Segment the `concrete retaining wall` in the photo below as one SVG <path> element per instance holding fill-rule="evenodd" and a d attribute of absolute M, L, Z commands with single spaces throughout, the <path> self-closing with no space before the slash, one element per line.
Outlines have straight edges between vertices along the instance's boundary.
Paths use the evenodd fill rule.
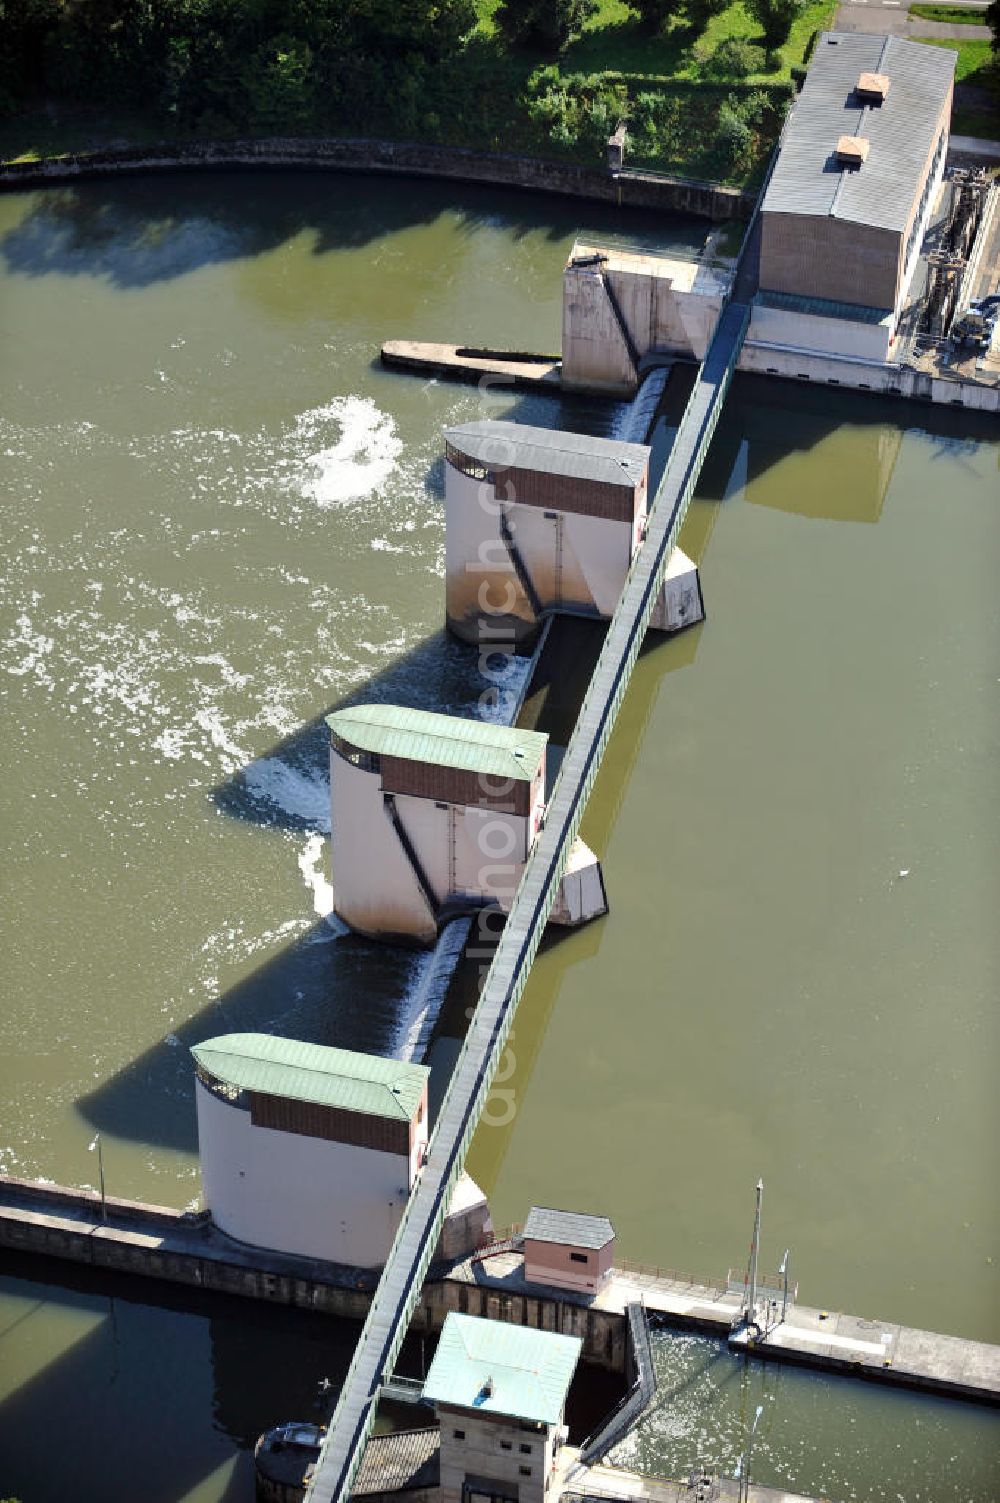
<path fill-rule="evenodd" d="M 831 354 L 820 355 L 788 346 L 747 341 L 738 365 L 739 370 L 888 395 L 892 395 L 985 412 L 1000 412 L 1000 386 L 937 378 L 931 374 L 896 365 L 872 362 Z"/>
<path fill-rule="evenodd" d="M 448 1313 L 457 1312 L 577 1337 L 583 1341 L 582 1357 L 615 1373 L 626 1374 L 631 1350 L 627 1321 L 624 1313 L 520 1291 L 510 1293 L 485 1285 L 448 1278 L 440 1282 L 426 1284 L 410 1330 L 437 1331 L 442 1327 Z"/>
<path fill-rule="evenodd" d="M 0 164 L 0 189 L 14 190 L 130 173 L 245 168 L 294 168 L 354 171 L 440 178 L 530 190 L 635 207 L 685 213 L 718 221 L 749 218 L 756 196 L 714 183 L 629 171 L 611 175 L 604 168 L 457 148 L 362 138 L 295 139 L 278 137 L 249 140 L 192 142 L 71 154 L 42 161 Z"/>
<path fill-rule="evenodd" d="M 292 1257 L 239 1244 L 219 1233 L 204 1214 L 194 1215 L 107 1197 L 108 1222 L 102 1221 L 100 1196 L 90 1192 L 0 1176 L 0 1247 L 24 1254 L 45 1255 L 102 1269 L 150 1277 L 205 1290 L 302 1308 L 345 1319 L 364 1320 L 377 1282 L 369 1272 Z M 566 1303 L 557 1296 L 509 1295 L 474 1283 L 446 1278 L 426 1284 L 412 1324 L 415 1330 L 438 1331 L 450 1309 L 582 1337 L 584 1358 L 618 1373 L 626 1370 L 628 1339 L 624 1314 Z"/>

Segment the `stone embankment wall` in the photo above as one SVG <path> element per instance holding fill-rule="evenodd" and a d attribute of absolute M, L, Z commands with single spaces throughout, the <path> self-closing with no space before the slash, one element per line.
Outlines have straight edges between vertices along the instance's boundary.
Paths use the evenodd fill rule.
<path fill-rule="evenodd" d="M 756 196 L 724 185 L 637 171 L 610 173 L 605 168 L 458 148 L 368 139 L 329 138 L 325 139 L 266 138 L 247 140 L 190 142 L 77 153 L 39 161 L 0 164 L 0 188 L 20 189 L 130 173 L 245 168 L 294 168 L 365 172 L 428 177 L 522 189 L 635 207 L 686 213 L 717 221 L 749 218 Z"/>
<path fill-rule="evenodd" d="M 19 1253 L 54 1257 L 109 1271 L 140 1275 L 210 1291 L 294 1306 L 346 1319 L 365 1319 L 378 1278 L 378 1271 L 353 1269 L 292 1257 L 238 1243 L 218 1231 L 205 1213 L 193 1214 L 106 1197 L 107 1222 L 103 1221 L 100 1197 L 93 1192 L 0 1176 L 0 1246 Z M 616 1372 L 626 1372 L 629 1348 L 625 1316 L 617 1312 L 594 1310 L 559 1299 L 505 1293 L 445 1276 L 435 1281 L 432 1273 L 413 1321 L 414 1330 L 438 1331 L 450 1309 L 579 1336 L 584 1340 L 584 1358 Z"/>

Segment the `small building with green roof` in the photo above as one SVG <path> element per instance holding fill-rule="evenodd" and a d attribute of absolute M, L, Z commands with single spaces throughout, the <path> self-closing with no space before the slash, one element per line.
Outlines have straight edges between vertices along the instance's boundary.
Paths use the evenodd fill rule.
<path fill-rule="evenodd" d="M 567 1395 L 583 1347 L 580 1338 L 449 1312 L 423 1389 L 424 1397 L 436 1403 L 441 1427 L 441 1503 L 544 1503 L 557 1451 L 566 1438 L 564 1417 Z"/>
<path fill-rule="evenodd" d="M 211 1038 L 193 1047 L 201 1168 L 205 1203 L 219 1229 L 240 1241 L 312 1258 L 366 1268 L 384 1264 L 428 1143 L 427 1070 L 426 1066 L 256 1033 L 234 1033 Z"/>

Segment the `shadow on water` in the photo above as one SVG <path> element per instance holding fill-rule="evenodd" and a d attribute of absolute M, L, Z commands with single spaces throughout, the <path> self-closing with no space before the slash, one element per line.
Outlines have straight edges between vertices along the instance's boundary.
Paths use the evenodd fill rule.
<path fill-rule="evenodd" d="M 258 1436 L 277 1421 L 293 1418 L 324 1420 L 329 1414 L 314 1407 L 321 1378 L 331 1379 L 334 1397 L 349 1365 L 360 1326 L 302 1311 L 165 1285 L 120 1272 L 106 1273 L 69 1264 L 40 1267 L 35 1260 L 4 1254 L 0 1260 L 0 1295 L 28 1301 L 21 1328 L 0 1333 L 4 1369 L 15 1375 L 29 1342 L 52 1349 L 62 1337 L 60 1354 L 37 1370 L 29 1357 L 24 1381 L 0 1404 L 0 1445 L 4 1490 L 42 1503 L 71 1496 L 90 1499 L 121 1496 L 126 1477 L 148 1503 L 179 1503 L 212 1476 L 216 1503 L 242 1503 L 253 1491 L 252 1450 Z M 59 1422 L 59 1445 L 52 1446 L 53 1421 Z M 31 1322 L 38 1321 L 39 1336 L 31 1338 Z"/>
<path fill-rule="evenodd" d="M 14 1377 L 24 1370 L 24 1381 L 0 1403 L 0 1451 L 4 1489 L 35 1503 L 54 1503 L 69 1496 L 90 1500 L 121 1496 L 125 1478 L 146 1503 L 185 1503 L 200 1487 L 211 1488 L 212 1503 L 242 1503 L 254 1493 L 252 1450 L 261 1432 L 287 1419 L 327 1422 L 352 1356 L 361 1325 L 301 1310 L 161 1284 L 125 1273 L 94 1270 L 69 1264 L 39 1269 L 34 1260 L 6 1253 L 0 1256 L 0 1298 L 25 1303 L 17 1349 L 6 1345 L 12 1329 L 0 1333 L 0 1348 Z M 575 1443 L 622 1397 L 621 1377 L 588 1368 L 576 1375 L 566 1414 Z M 437 1341 L 417 1335 L 406 1339 L 395 1368 L 414 1377 L 425 1375 Z M 378 1429 L 432 1422 L 429 1412 L 387 1403 L 380 1406 Z M 38 1338 L 59 1353 L 40 1368 L 27 1353 L 31 1321 L 38 1321 Z M 330 1380 L 330 1392 L 318 1403 L 321 1380 Z M 58 1446 L 51 1443 L 54 1420 L 59 1428 Z"/>
<path fill-rule="evenodd" d="M 384 669 L 331 704 L 273 746 L 259 758 L 210 790 L 209 797 L 226 814 L 249 822 L 295 830 L 318 827 L 317 797 L 328 802 L 329 733 L 324 718 L 336 710 L 360 703 L 384 703 L 434 709 L 444 713 L 469 716 L 477 714 L 481 697 L 488 688 L 480 671 L 477 650 L 453 637 L 442 628 L 387 665 Z M 305 780 L 297 799 L 294 778 Z"/>
<path fill-rule="evenodd" d="M 92 1126 L 114 1135 L 192 1152 L 197 1147 L 189 1046 L 219 1032 L 257 1030 L 372 1052 L 389 1052 L 396 1044 L 401 1000 L 412 986 L 419 962 L 414 953 L 344 934 L 319 921 L 177 1030 L 80 1100 L 78 1105 Z M 792 482 L 773 504 L 806 517 L 871 522 L 878 520 L 901 442 L 901 419 L 929 433 L 949 460 L 981 436 L 973 416 L 782 384 L 781 390 L 765 378 L 741 377 L 735 383 L 709 454 L 682 539 L 691 555 L 700 560 L 722 504 L 755 478 L 823 442 L 847 423 L 860 435 L 866 460 L 855 470 L 838 474 L 836 487 L 818 507 L 814 495 Z M 328 804 L 328 745 L 325 710 L 209 793 L 219 808 L 232 817 L 267 827 L 296 831 L 315 830 Z M 420 644 L 337 704 L 377 701 L 426 706 L 458 714 L 474 714 L 483 684 L 476 651 L 441 630 Z M 583 834 L 600 856 L 610 836 L 662 674 L 691 664 L 704 631 L 710 629 L 712 602 L 708 592 L 708 622 L 671 639 L 649 638 L 644 646 L 635 683 L 623 706 L 615 735 L 628 752 L 614 796 L 599 800 L 586 816 Z M 603 925 L 569 937 L 564 956 L 573 964 L 600 941 Z M 559 727 L 553 726 L 553 751 L 566 733 L 566 715 L 557 683 L 548 688 Z M 665 401 L 661 422 L 669 429 L 683 406 L 683 382 Z M 305 804 L 285 796 L 296 779 L 309 795 Z M 659 666 L 644 689 L 642 667 L 655 654 Z M 538 421 L 534 398 L 521 411 Z M 554 977 L 558 967 L 541 964 L 539 970 Z"/>
<path fill-rule="evenodd" d="M 230 1032 L 260 1032 L 364 1052 L 391 1053 L 398 1034 L 401 1000 L 411 987 L 421 961 L 416 952 L 371 941 L 320 920 L 179 1027 L 77 1101 L 77 1107 L 94 1128 L 117 1137 L 193 1153 L 197 1146 L 191 1047 L 209 1037 Z"/>
<path fill-rule="evenodd" d="M 741 374 L 735 378 L 698 484 L 699 497 L 720 500 L 768 475 L 766 495 L 758 487 L 747 497 L 750 501 L 818 520 L 876 523 L 879 519 L 905 433 L 918 430 L 930 436 L 935 446 L 930 462 L 970 459 L 982 443 L 996 439 L 995 419 L 986 414 L 839 390 L 817 384 L 799 385 L 762 376 Z M 836 477 L 806 484 L 803 470 L 786 462 L 815 451 L 841 430 L 850 430 L 852 443 L 837 447 Z"/>
<path fill-rule="evenodd" d="M 517 238 L 540 233 L 552 242 L 571 238 L 583 222 L 589 232 L 653 247 L 665 245 L 663 216 L 528 192 L 438 181 L 284 169 L 140 176 L 44 189 L 25 217 L 0 239 L 0 250 L 10 271 L 36 277 L 50 273 L 104 277 L 120 288 L 135 288 L 178 277 L 214 263 L 266 253 L 308 231 L 313 237 L 313 253 L 363 249 L 412 228 L 429 225 L 444 215 L 456 217 L 465 236 L 502 224 Z M 666 236 L 681 248 L 709 228 L 707 222 L 671 216 Z"/>

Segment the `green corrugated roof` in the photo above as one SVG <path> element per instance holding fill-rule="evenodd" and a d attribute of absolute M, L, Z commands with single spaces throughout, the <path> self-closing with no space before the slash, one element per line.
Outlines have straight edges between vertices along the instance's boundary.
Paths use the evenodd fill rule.
<path fill-rule="evenodd" d="M 429 1072 L 426 1067 L 352 1051 L 255 1033 L 234 1033 L 212 1038 L 192 1047 L 191 1052 L 199 1066 L 216 1079 L 237 1088 L 349 1110 L 369 1115 L 411 1121 L 416 1113 Z"/>
<path fill-rule="evenodd" d="M 560 1423 L 566 1396 L 582 1348 L 581 1338 L 572 1337 L 449 1312 L 423 1390 L 425 1397 L 436 1402 L 510 1416 L 545 1424 Z"/>
<path fill-rule="evenodd" d="M 439 713 L 384 704 L 367 704 L 337 711 L 326 718 L 331 731 L 359 750 L 424 763 L 483 773 L 494 777 L 531 781 L 541 763 L 548 737 L 544 734 Z"/>

